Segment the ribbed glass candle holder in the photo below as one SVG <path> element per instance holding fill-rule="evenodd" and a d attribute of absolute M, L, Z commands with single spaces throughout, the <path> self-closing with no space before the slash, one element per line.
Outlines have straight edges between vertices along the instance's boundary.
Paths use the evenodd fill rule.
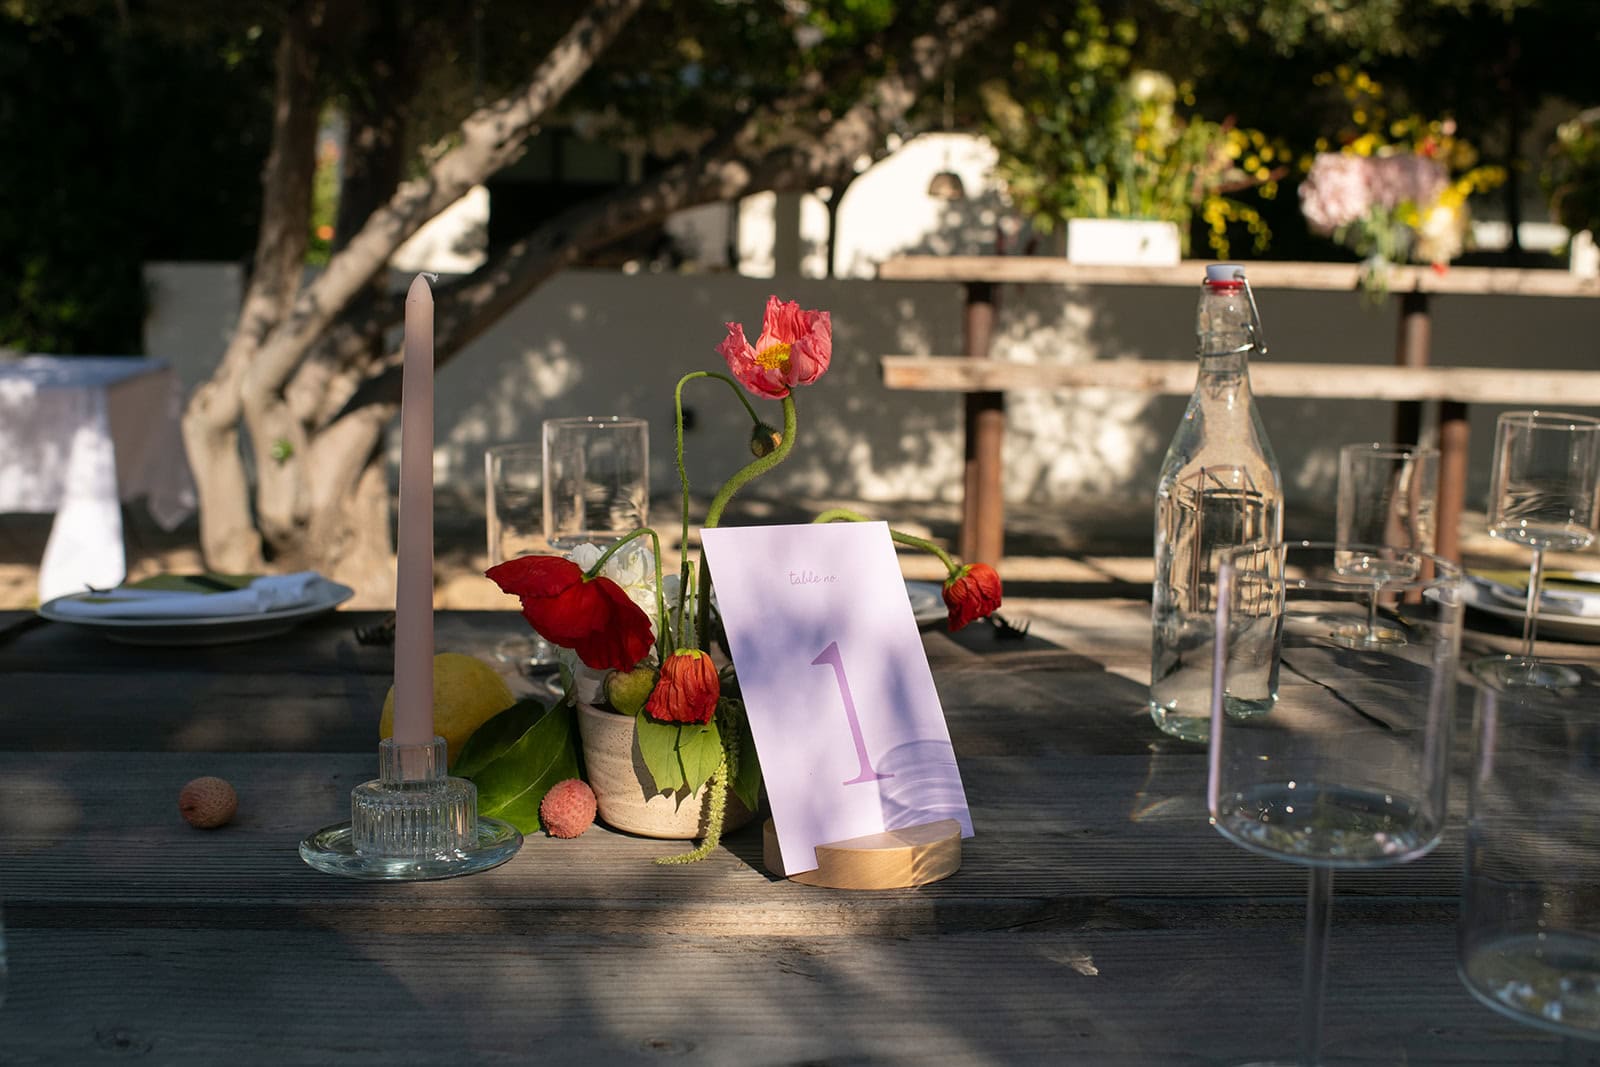
<path fill-rule="evenodd" d="M 424 880 L 450 877 L 496 866 L 515 854 L 522 842 L 521 833 L 507 823 L 478 816 L 476 787 L 468 780 L 448 776 L 446 740 L 436 736 L 426 745 L 400 745 L 387 738 L 379 744 L 379 777 L 353 788 L 351 795 L 352 821 L 324 828 L 301 842 L 300 853 L 307 863 L 321 871 L 374 880 Z"/>
<path fill-rule="evenodd" d="M 442 858 L 476 844 L 477 796 L 475 786 L 467 780 L 449 777 L 445 772 L 447 749 L 444 739 L 436 736 L 429 745 L 403 746 L 385 738 L 379 745 L 379 778 L 356 787 L 352 792 L 352 842 L 356 853 L 378 857 L 411 859 Z"/>

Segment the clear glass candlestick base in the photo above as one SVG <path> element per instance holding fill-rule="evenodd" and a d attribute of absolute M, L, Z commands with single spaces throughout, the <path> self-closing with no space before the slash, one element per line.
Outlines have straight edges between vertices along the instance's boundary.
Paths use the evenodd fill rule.
<path fill-rule="evenodd" d="M 399 745 L 389 738 L 379 742 L 379 777 L 352 789 L 352 820 L 325 827 L 301 841 L 300 855 L 317 870 L 361 879 L 399 881 L 440 879 L 486 870 L 507 861 L 522 845 L 522 834 L 505 822 L 477 815 L 476 787 L 468 780 L 448 776 L 446 769 L 447 748 L 444 739 L 436 736 L 428 745 Z"/>

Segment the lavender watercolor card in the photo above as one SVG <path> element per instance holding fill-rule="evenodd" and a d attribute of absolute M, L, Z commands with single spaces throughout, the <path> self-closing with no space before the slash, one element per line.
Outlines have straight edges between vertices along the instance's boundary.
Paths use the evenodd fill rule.
<path fill-rule="evenodd" d="M 816 869 L 815 846 L 943 819 L 957 819 L 966 838 L 973 832 L 952 744 L 886 523 L 836 523 L 705 529 L 701 533 L 760 761 L 786 872 Z"/>

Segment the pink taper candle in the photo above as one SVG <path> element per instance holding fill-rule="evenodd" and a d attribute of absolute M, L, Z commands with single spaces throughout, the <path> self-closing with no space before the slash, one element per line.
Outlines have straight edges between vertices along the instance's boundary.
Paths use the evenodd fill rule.
<path fill-rule="evenodd" d="M 434 368 L 433 351 L 434 302 L 426 276 L 418 274 L 406 297 L 401 415 L 401 444 L 395 646 L 395 680 L 394 741 L 400 745 L 428 745 L 433 739 L 433 481 L 432 477 Z"/>

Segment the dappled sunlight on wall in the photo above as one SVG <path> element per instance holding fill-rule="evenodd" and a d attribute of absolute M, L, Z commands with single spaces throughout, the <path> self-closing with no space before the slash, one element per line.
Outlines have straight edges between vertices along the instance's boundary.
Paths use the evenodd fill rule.
<path fill-rule="evenodd" d="M 936 133 L 919 136 L 856 178 L 846 190 L 838 209 L 835 272 L 838 277 L 875 278 L 877 265 L 890 255 L 915 252 L 931 254 L 981 254 L 995 251 L 996 225 L 1007 209 L 998 189 L 988 178 L 997 156 L 986 140 L 969 135 Z M 966 194 L 962 200 L 940 200 L 926 194 L 932 176 L 943 169 L 959 174 Z"/>
<path fill-rule="evenodd" d="M 962 347 L 963 288 L 956 284 L 694 275 L 568 272 L 548 282 L 440 371 L 437 394 L 438 482 L 482 493 L 482 450 L 490 444 L 538 440 L 543 418 L 571 414 L 631 414 L 651 421 L 652 489 L 658 500 L 675 494 L 671 397 L 680 374 L 724 368 L 715 350 L 727 321 L 738 320 L 753 337 L 769 293 L 832 312 L 835 331 L 833 367 L 799 396 L 801 441 L 790 460 L 746 491 L 751 495 L 955 502 L 961 495 L 963 463 L 962 398 L 954 393 L 887 390 L 882 383 L 878 359 L 887 354 L 957 355 Z M 1142 501 L 1152 492 L 1162 457 L 1184 410 L 1184 398 L 1091 391 L 1060 393 L 1022 391 L 1008 394 L 1004 470 L 1006 499 L 1033 504 Z M 1116 358 L 1192 360 L 1194 293 L 1183 288 L 1010 286 L 999 286 L 994 357 L 1030 364 Z M 1350 441 L 1392 439 L 1395 407 L 1389 403 L 1264 398 L 1259 409 L 1280 461 L 1290 517 L 1331 509 L 1336 447 Z M 1266 292 L 1258 293 L 1271 349 L 1266 361 L 1392 363 L 1396 323 L 1392 308 L 1366 306 L 1356 294 Z M 1558 338 L 1538 347 L 1540 366 L 1582 366 L 1587 358 L 1572 338 L 1585 336 L 1568 306 L 1583 302 L 1496 298 L 1474 301 L 1440 299 L 1435 310 L 1435 362 L 1487 365 L 1519 348 L 1495 343 L 1522 326 Z M 721 384 L 700 381 L 685 393 L 696 422 L 685 438 L 694 489 L 707 494 L 747 459 L 744 411 Z M 1475 408 L 1469 509 L 1482 502 L 1494 408 Z M 774 425 L 781 418 L 776 402 L 755 404 Z"/>

